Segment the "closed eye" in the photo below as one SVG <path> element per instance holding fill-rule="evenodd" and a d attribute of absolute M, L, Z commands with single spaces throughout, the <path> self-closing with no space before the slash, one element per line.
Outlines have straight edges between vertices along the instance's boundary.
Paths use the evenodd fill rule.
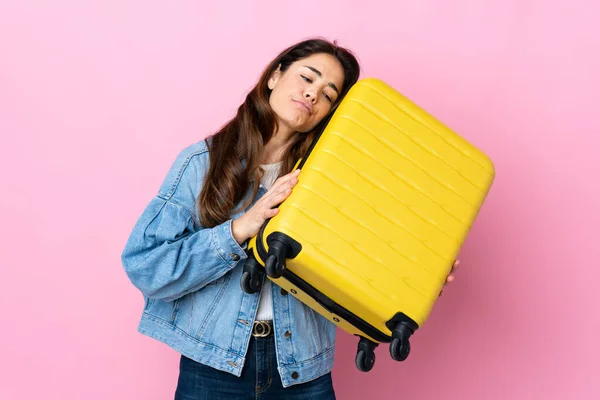
<path fill-rule="evenodd" d="M 304 75 L 301 75 L 302 79 L 308 83 L 312 83 L 313 81 L 312 79 Z M 323 92 L 323 94 L 327 100 L 331 103 L 333 103 L 332 97 L 327 94 L 328 93 Z"/>

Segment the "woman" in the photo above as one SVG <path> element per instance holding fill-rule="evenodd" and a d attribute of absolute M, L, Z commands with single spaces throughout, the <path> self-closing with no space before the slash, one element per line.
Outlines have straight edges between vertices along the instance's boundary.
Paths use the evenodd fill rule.
<path fill-rule="evenodd" d="M 138 330 L 170 346 L 181 354 L 180 370 L 175 399 L 231 399 L 259 397 L 263 399 L 335 399 L 330 372 L 333 365 L 336 328 L 333 324 L 267 280 L 258 294 L 246 294 L 239 288 L 247 240 L 255 235 L 266 219 L 278 214 L 276 206 L 288 197 L 301 172 L 291 170 L 352 85 L 358 80 L 360 70 L 358 62 L 351 52 L 325 40 L 314 39 L 300 42 L 283 51 L 269 64 L 233 119 L 213 136 L 188 147 L 179 154 L 156 195 L 150 202 L 137 222 L 123 252 L 122 262 L 130 280 L 144 294 L 145 304 Z"/>

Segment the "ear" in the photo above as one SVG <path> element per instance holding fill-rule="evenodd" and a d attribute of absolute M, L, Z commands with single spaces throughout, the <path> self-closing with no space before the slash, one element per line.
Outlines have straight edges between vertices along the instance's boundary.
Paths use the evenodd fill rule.
<path fill-rule="evenodd" d="M 270 90 L 273 90 L 281 75 L 281 71 L 280 69 L 281 65 L 279 65 L 276 70 L 272 73 L 268 81 L 268 86 Z"/>

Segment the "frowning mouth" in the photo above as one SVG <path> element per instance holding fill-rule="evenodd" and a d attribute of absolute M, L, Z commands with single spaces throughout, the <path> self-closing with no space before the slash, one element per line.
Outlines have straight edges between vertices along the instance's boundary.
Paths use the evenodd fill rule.
<path fill-rule="evenodd" d="M 312 112 L 312 104 L 303 102 L 304 101 L 300 101 L 292 100 L 297 104 L 309 114 L 313 113 Z"/>

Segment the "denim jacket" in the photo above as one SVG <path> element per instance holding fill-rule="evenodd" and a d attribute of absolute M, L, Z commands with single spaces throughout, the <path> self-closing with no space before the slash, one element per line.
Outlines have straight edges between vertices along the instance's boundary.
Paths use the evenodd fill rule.
<path fill-rule="evenodd" d="M 244 365 L 252 328 L 259 302 L 260 293 L 245 294 L 239 285 L 245 256 L 245 243 L 241 247 L 232 236 L 231 222 L 243 212 L 232 214 L 229 220 L 213 228 L 205 228 L 200 225 L 196 207 L 196 199 L 201 189 L 209 164 L 208 146 L 204 140 L 187 147 L 180 152 L 155 196 L 149 203 L 135 224 L 122 253 L 122 263 L 129 279 L 144 296 L 144 306 L 138 328 L 139 332 L 167 344 L 178 352 L 200 363 L 240 376 Z M 271 285 L 273 304 L 273 320 L 278 369 L 284 387 L 313 380 L 331 371 L 333 366 L 336 328 L 334 324 L 273 284 Z M 262 186 L 252 205 L 267 191 Z"/>

